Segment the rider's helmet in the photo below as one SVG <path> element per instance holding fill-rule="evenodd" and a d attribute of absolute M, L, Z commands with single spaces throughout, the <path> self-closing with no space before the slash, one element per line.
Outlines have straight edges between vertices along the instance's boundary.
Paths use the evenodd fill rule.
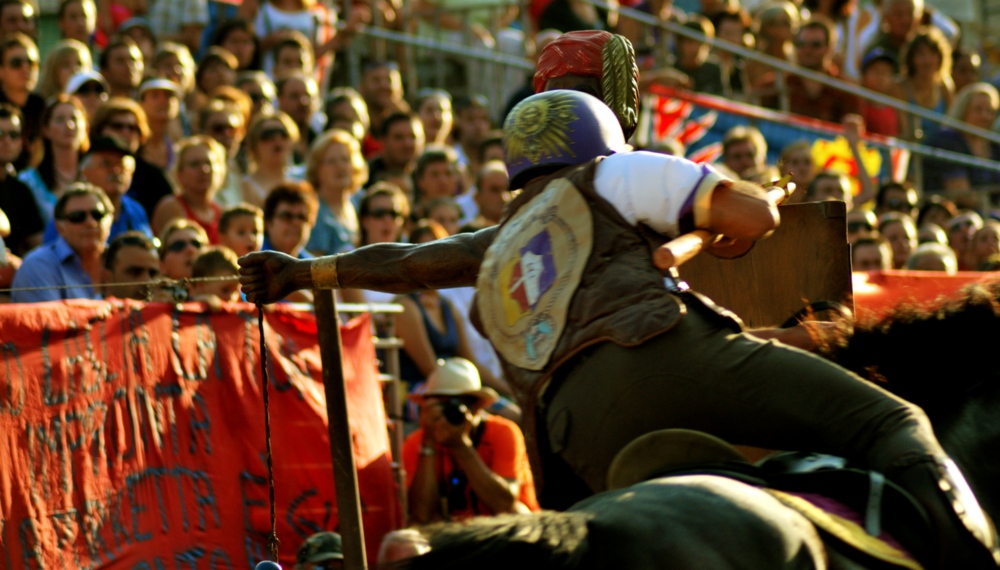
<path fill-rule="evenodd" d="M 527 98 L 514 107 L 505 120 L 503 142 L 511 189 L 519 189 L 536 176 L 547 174 L 566 166 L 584 163 L 598 157 L 623 151 L 628 148 L 619 124 L 613 112 L 601 100 L 582 92 L 567 90 L 554 90 L 537 94 Z"/>

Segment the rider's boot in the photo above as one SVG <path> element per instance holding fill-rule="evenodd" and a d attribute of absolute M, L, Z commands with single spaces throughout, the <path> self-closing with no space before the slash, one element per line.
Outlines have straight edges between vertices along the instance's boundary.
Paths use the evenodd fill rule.
<path fill-rule="evenodd" d="M 938 540 L 937 553 L 936 567 L 943 569 L 996 569 L 1000 563 L 1000 550 L 995 529 L 991 520 L 981 508 L 964 477 L 950 458 L 924 455 L 910 455 L 892 463 L 886 471 L 886 476 L 909 492 L 926 510 L 933 531 Z"/>

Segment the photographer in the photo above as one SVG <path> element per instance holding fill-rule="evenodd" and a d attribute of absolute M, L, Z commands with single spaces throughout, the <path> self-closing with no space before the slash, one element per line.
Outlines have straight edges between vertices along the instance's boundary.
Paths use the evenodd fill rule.
<path fill-rule="evenodd" d="M 484 410 L 498 398 L 491 388 L 483 388 L 478 372 L 472 363 L 462 358 L 451 358 L 439 361 L 439 367 L 429 376 L 424 394 L 410 396 L 421 406 L 420 421 L 421 427 L 407 438 L 403 449 L 412 521 L 418 523 L 467 518 L 473 516 L 527 511 L 538 509 L 523 436 L 517 425 L 506 419 L 488 414 Z"/>

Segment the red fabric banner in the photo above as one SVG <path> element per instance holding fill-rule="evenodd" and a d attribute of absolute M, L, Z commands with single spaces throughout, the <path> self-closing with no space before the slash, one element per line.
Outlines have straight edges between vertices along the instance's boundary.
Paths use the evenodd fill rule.
<path fill-rule="evenodd" d="M 199 303 L 182 305 L 73 301 L 64 303 L 0 306 L 0 567 L 8 569 L 59 568 L 95 568 L 148 570 L 245 569 L 267 558 L 266 538 L 270 530 L 257 310 L 246 304 L 227 305 L 223 311 L 208 315 Z M 315 318 L 278 307 L 266 316 L 277 526 L 282 563 L 291 568 L 297 547 L 308 535 L 321 530 L 337 530 L 338 522 Z M 365 315 L 342 327 L 344 363 L 368 554 L 373 561 L 382 536 L 401 524 L 369 319 Z"/>
<path fill-rule="evenodd" d="M 960 272 L 950 276 L 940 272 L 900 270 L 888 270 L 888 271 L 860 272 L 853 274 L 853 287 L 855 307 L 858 318 L 879 318 L 901 303 L 914 303 L 925 306 L 929 306 L 942 297 L 955 296 L 965 285 L 996 278 L 998 273 Z"/>

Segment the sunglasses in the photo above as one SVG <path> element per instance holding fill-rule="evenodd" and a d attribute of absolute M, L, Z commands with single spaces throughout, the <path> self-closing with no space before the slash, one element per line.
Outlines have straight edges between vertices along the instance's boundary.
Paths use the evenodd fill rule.
<path fill-rule="evenodd" d="M 309 220 L 308 216 L 304 214 L 296 214 L 291 212 L 285 211 L 275 213 L 274 218 L 287 222 L 297 221 L 302 222 L 308 222 Z"/>
<path fill-rule="evenodd" d="M 25 66 L 33 67 L 38 65 L 38 60 L 29 58 L 16 57 L 9 59 L 6 65 L 7 67 L 16 68 L 21 68 Z"/>
<path fill-rule="evenodd" d="M 259 138 L 263 141 L 269 141 L 273 140 L 277 138 L 289 139 L 289 134 L 287 130 L 283 128 L 270 128 L 262 131 Z"/>
<path fill-rule="evenodd" d="M 139 132 L 140 130 L 138 125 L 134 123 L 126 123 L 113 121 L 107 123 L 106 127 L 113 130 L 120 131 L 127 131 L 135 133 Z"/>
<path fill-rule="evenodd" d="M 79 224 L 84 222 L 89 215 L 95 222 L 99 223 L 109 214 L 100 208 L 88 211 L 82 210 L 76 210 L 63 214 L 62 219 L 74 224 Z"/>
<path fill-rule="evenodd" d="M 90 83 L 92 84 L 87 84 L 77 89 L 76 94 L 81 95 L 101 95 L 107 92 L 106 91 L 103 86 L 97 83 Z"/>
<path fill-rule="evenodd" d="M 13 141 L 19 140 L 21 138 L 22 134 L 20 130 L 12 130 L 8 131 L 0 130 L 0 139 L 5 137 Z"/>
<path fill-rule="evenodd" d="M 204 245 L 202 241 L 195 239 L 189 240 L 176 240 L 167 245 L 167 252 L 179 253 L 185 250 L 189 246 L 190 246 L 199 251 Z"/>
<path fill-rule="evenodd" d="M 855 222 L 848 222 L 847 227 L 848 233 L 857 233 L 863 229 L 869 232 L 874 231 L 874 227 L 868 222 L 863 222 L 857 221 Z"/>
<path fill-rule="evenodd" d="M 367 216 L 374 218 L 382 218 L 386 217 L 399 218 L 402 216 L 401 212 L 394 209 L 386 209 L 381 208 L 377 209 L 373 209 L 368 212 Z"/>
<path fill-rule="evenodd" d="M 234 125 L 227 123 L 218 123 L 209 126 L 206 130 L 210 133 L 217 134 L 224 134 L 236 130 L 236 127 Z"/>

